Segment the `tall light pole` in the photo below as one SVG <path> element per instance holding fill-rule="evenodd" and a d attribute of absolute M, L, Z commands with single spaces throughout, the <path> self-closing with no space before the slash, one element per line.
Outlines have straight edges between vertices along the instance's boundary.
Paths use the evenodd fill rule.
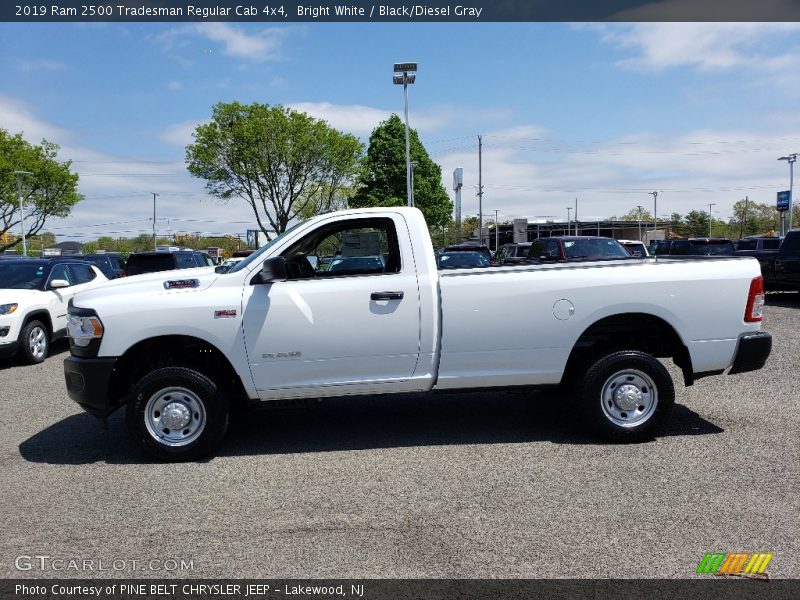
<path fill-rule="evenodd" d="M 716 205 L 715 203 L 709 203 L 709 237 L 712 237 L 712 226 L 713 216 L 712 207 Z"/>
<path fill-rule="evenodd" d="M 498 209 L 494 209 L 495 215 L 495 243 L 496 241 L 495 247 L 495 251 L 496 253 L 499 248 L 499 230 L 498 217 L 499 211 Z"/>
<path fill-rule="evenodd" d="M 643 207 L 641 205 L 637 205 L 638 213 L 638 237 L 639 241 L 642 241 L 641 230 L 641 216 Z"/>
<path fill-rule="evenodd" d="M 572 207 L 566 207 L 567 211 L 568 220 L 567 221 L 567 235 L 570 235 L 571 233 L 570 229 L 571 227 L 570 211 L 572 210 Z"/>
<path fill-rule="evenodd" d="M 411 195 L 411 199 L 410 206 L 415 206 L 414 180 L 414 173 L 417 163 L 415 162 L 411 162 L 411 185 L 410 189 Z"/>
<path fill-rule="evenodd" d="M 21 188 L 21 175 L 32 175 L 31 172 L 21 170 L 17 170 L 13 172 L 17 177 L 18 196 L 20 213 L 21 231 L 22 236 L 23 256 L 27 256 L 27 249 L 24 224 L 24 210 L 22 193 Z"/>
<path fill-rule="evenodd" d="M 788 213 L 785 230 L 783 233 L 784 236 L 792 227 L 792 217 L 793 195 L 793 166 L 797 159 L 798 153 L 794 153 L 779 158 L 778 160 L 785 160 L 789 163 L 790 169 L 790 179 L 789 202 L 787 213 Z"/>
<path fill-rule="evenodd" d="M 408 85 L 415 82 L 417 66 L 416 62 L 394 63 L 394 72 L 403 74 L 393 76 L 393 83 L 397 85 L 403 85 L 404 97 L 405 131 L 405 143 L 407 175 L 407 196 L 408 206 L 413 206 L 412 176 L 411 172 L 410 147 L 410 134 L 408 112 Z"/>
<path fill-rule="evenodd" d="M 156 230 L 156 197 L 160 194 L 152 193 L 153 197 L 153 237 L 154 251 L 158 250 L 157 249 Z"/>
<path fill-rule="evenodd" d="M 655 240 L 655 235 L 657 231 L 657 201 L 658 191 L 654 191 L 649 193 L 649 194 L 654 196 L 654 213 L 653 211 L 654 219 L 654 238 Z"/>

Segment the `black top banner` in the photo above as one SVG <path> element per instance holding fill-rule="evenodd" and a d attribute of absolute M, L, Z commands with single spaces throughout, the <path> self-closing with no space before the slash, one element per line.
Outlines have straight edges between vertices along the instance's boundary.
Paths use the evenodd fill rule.
<path fill-rule="evenodd" d="M 0 8 L 0 20 L 10 22 L 161 22 L 177 21 L 286 22 L 582 22 L 600 21 L 651 22 L 666 21 L 699 22 L 762 22 L 800 21 L 800 0 L 466 0 L 461 3 L 455 2 L 429 1 L 422 3 L 387 1 L 379 3 L 356 0 L 336 2 L 286 2 L 279 0 L 230 1 L 226 0 L 153 1 L 141 0 L 101 0 L 97 2 L 66 0 L 32 1 L 18 0 L 14 2 L 3 2 Z"/>

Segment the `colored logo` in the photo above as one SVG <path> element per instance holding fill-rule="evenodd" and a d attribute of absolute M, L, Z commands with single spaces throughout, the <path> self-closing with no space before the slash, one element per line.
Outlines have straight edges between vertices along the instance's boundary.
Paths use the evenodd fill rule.
<path fill-rule="evenodd" d="M 731 553 L 717 552 L 715 553 L 706 553 L 697 568 L 696 573 L 723 575 L 762 575 L 773 557 L 774 553 Z"/>

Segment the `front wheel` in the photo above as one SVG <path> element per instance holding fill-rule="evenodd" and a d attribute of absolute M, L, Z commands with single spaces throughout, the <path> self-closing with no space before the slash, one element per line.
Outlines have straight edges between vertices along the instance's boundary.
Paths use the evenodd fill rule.
<path fill-rule="evenodd" d="M 43 323 L 37 320 L 32 320 L 23 327 L 20 336 L 20 350 L 23 360 L 29 364 L 37 364 L 43 362 L 47 356 L 49 351 L 49 330 Z"/>
<path fill-rule="evenodd" d="M 228 427 L 229 415 L 229 401 L 218 385 L 210 378 L 190 368 L 180 367 L 168 367 L 156 370 L 143 377 L 134 387 L 132 398 L 128 403 L 126 415 L 128 427 L 137 442 L 146 452 L 162 460 L 171 461 L 193 460 L 211 453 L 222 439 Z"/>
<path fill-rule="evenodd" d="M 653 356 L 639 351 L 628 350 L 615 352 L 602 357 L 587 369 L 577 392 L 581 402 L 583 415 L 588 426 L 602 438 L 617 442 L 638 442 L 651 439 L 667 417 L 674 404 L 675 394 L 672 380 L 666 368 Z"/>

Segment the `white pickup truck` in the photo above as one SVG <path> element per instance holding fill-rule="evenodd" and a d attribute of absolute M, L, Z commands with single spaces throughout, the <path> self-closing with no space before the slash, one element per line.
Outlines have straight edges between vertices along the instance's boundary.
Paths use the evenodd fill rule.
<path fill-rule="evenodd" d="M 163 460 L 189 460 L 211 452 L 225 434 L 232 404 L 241 400 L 252 407 L 277 400 L 513 386 L 560 386 L 576 396 L 586 421 L 600 436 L 617 441 L 639 441 L 653 436 L 675 402 L 672 379 L 658 358 L 671 358 L 681 368 L 686 385 L 703 376 L 761 369 L 771 350 L 771 335 L 759 331 L 764 295 L 758 261 L 749 258 L 727 257 L 685 261 L 631 258 L 592 262 L 510 266 L 439 271 L 425 221 L 417 208 L 357 209 L 321 215 L 296 225 L 224 274 L 208 269 L 162 272 L 121 279 L 76 296 L 69 309 L 70 356 L 64 362 L 67 392 L 81 407 L 103 419 L 126 403 L 128 426 L 141 447 Z"/>

